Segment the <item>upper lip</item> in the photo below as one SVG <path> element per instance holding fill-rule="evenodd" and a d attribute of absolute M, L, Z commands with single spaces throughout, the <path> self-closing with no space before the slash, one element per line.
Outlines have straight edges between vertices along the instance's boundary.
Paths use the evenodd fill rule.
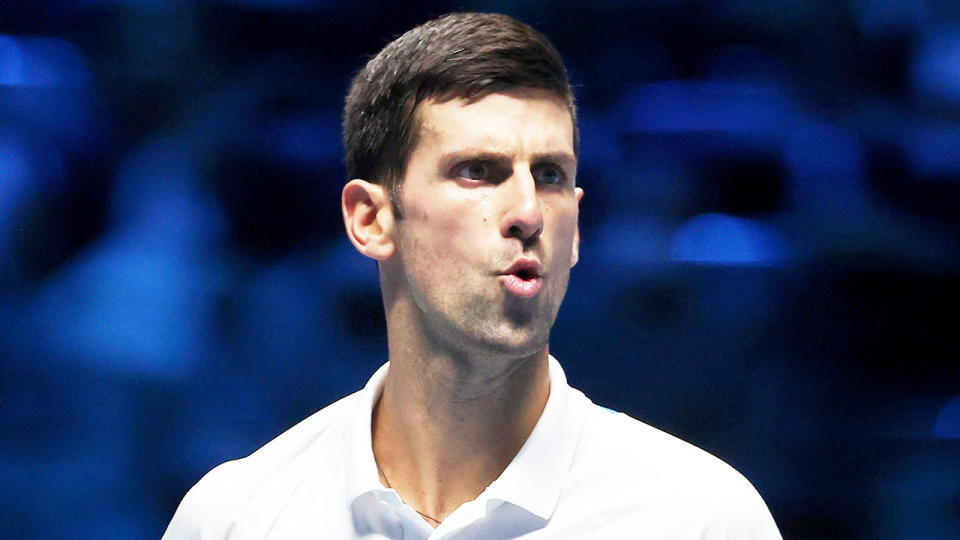
<path fill-rule="evenodd" d="M 523 273 L 533 277 L 540 277 L 542 271 L 540 262 L 538 260 L 530 258 L 521 258 L 514 262 L 514 263 L 501 273 L 502 275 L 517 274 Z"/>

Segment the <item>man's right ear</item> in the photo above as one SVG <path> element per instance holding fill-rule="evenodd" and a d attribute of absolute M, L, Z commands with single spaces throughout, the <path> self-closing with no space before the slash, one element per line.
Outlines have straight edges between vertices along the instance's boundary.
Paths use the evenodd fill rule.
<path fill-rule="evenodd" d="M 392 256 L 395 250 L 395 243 L 392 235 L 395 222 L 391 203 L 387 194 L 382 186 L 359 179 L 353 179 L 344 186 L 341 201 L 343 217 L 347 235 L 356 248 L 363 254 L 376 260 L 385 260 Z"/>

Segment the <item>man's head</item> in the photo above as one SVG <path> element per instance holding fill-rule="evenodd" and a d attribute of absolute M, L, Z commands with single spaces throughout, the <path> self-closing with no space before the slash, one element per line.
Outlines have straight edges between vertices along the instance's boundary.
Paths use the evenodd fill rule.
<path fill-rule="evenodd" d="M 550 331 L 567 287 L 570 269 L 578 261 L 578 205 L 583 192 L 575 183 L 577 165 L 576 132 L 572 98 L 562 63 L 549 41 L 528 27 L 503 15 L 453 14 L 422 25 L 391 43 L 357 75 L 348 98 L 345 124 L 350 180 L 343 189 L 342 206 L 347 235 L 360 252 L 378 261 L 390 342 L 410 351 L 438 346 L 462 354 L 509 359 L 546 353 Z"/>
<path fill-rule="evenodd" d="M 505 15 L 480 13 L 452 13 L 427 22 L 405 33 L 387 45 L 354 77 L 346 102 L 343 127 L 348 178 L 360 178 L 382 185 L 388 194 L 398 218 L 403 216 L 400 195 L 402 181 L 410 155 L 416 145 L 419 132 L 418 105 L 429 99 L 440 101 L 456 98 L 477 99 L 494 92 L 520 88 L 537 88 L 553 92 L 566 103 L 574 126 L 574 150 L 578 145 L 574 103 L 566 71 L 559 54 L 547 39 L 531 27 Z"/>

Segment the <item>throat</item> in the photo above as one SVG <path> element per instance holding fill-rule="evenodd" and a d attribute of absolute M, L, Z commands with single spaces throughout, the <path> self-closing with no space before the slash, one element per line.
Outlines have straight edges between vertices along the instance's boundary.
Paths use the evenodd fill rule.
<path fill-rule="evenodd" d="M 549 392 L 549 379 L 546 368 L 534 370 L 538 375 L 530 378 L 527 373 L 515 373 L 494 391 L 463 399 L 463 393 L 452 393 L 442 385 L 435 383 L 431 388 L 430 380 L 419 375 L 407 378 L 402 365 L 391 363 L 382 394 L 374 408 L 371 427 L 374 454 L 382 485 L 395 490 L 403 501 L 417 511 L 431 526 L 436 527 L 460 505 L 475 499 L 506 469 L 528 438 L 544 409 Z M 513 376 L 521 377 L 525 384 L 514 386 Z"/>

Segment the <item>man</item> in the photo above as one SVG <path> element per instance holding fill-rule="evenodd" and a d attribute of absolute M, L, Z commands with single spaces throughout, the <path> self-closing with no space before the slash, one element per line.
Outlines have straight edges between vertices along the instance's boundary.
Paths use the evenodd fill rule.
<path fill-rule="evenodd" d="M 547 39 L 529 27 L 501 14 L 451 14 L 421 25 L 388 44 L 355 78 L 346 102 L 344 128 L 349 180 L 341 196 L 347 234 L 357 250 L 378 262 L 387 324 L 389 360 L 362 390 L 319 411 L 245 459 L 222 464 L 203 478 L 184 498 L 164 537 L 174 538 L 558 538 L 780 538 L 776 527 L 760 496 L 742 476 L 711 455 L 629 417 L 597 406 L 567 384 L 561 366 L 548 354 L 548 337 L 578 255 L 578 206 L 584 190 L 576 186 L 577 136 L 573 99 L 562 60 Z"/>

